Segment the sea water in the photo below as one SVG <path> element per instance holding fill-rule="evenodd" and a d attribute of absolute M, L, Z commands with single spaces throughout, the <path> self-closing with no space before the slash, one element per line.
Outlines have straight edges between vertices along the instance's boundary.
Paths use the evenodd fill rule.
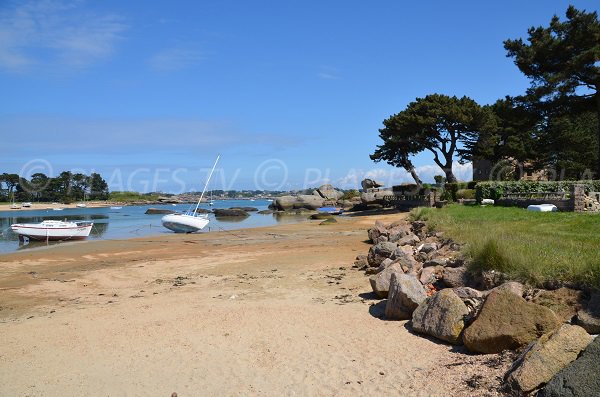
<path fill-rule="evenodd" d="M 88 208 L 66 208 L 61 211 L 56 211 L 51 209 L 31 210 L 20 210 L 0 211 L 0 253 L 12 252 L 21 249 L 40 247 L 46 244 L 37 242 L 28 244 L 19 244 L 18 237 L 10 228 L 11 223 L 38 223 L 44 220 L 65 220 L 72 221 L 79 220 L 92 221 L 94 225 L 88 240 L 122 239 L 174 233 L 161 225 L 162 214 L 150 215 L 145 213 L 148 208 L 156 208 L 183 212 L 195 207 L 195 204 L 159 205 L 148 205 L 124 206 L 120 209 L 112 209 L 108 207 Z M 308 216 L 295 216 L 271 214 L 259 214 L 255 212 L 249 212 L 250 217 L 239 217 L 215 218 L 213 214 L 209 214 L 210 224 L 199 233 L 208 233 L 216 231 L 269 226 L 281 223 L 291 223 L 305 220 Z M 259 210 L 266 210 L 271 200 L 214 200 L 214 207 L 203 203 L 199 207 L 209 210 L 215 208 L 246 207 L 253 207 Z"/>

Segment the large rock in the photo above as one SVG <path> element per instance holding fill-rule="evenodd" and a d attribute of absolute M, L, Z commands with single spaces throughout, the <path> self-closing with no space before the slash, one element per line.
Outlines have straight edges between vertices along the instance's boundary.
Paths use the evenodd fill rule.
<path fill-rule="evenodd" d="M 177 212 L 173 210 L 154 208 L 148 208 L 145 212 L 145 214 L 172 214 Z"/>
<path fill-rule="evenodd" d="M 330 184 L 326 184 L 321 186 L 317 189 L 318 194 L 323 198 L 329 200 L 337 200 L 343 196 L 342 192 L 336 189 Z"/>
<path fill-rule="evenodd" d="M 394 195 L 393 189 L 380 189 L 372 192 L 365 192 L 361 193 L 361 202 L 364 204 L 387 204 L 384 199 L 386 196 L 390 196 Z"/>
<path fill-rule="evenodd" d="M 413 312 L 427 297 L 425 290 L 418 280 L 414 276 L 396 272 L 391 274 L 389 291 L 385 311 L 385 318 L 392 320 L 405 320 L 410 319 Z"/>
<path fill-rule="evenodd" d="M 390 258 L 397 262 L 401 263 L 402 265 L 408 269 L 414 269 L 417 263 L 413 255 L 413 251 L 412 247 L 408 246 L 403 246 L 401 247 L 397 247 L 391 254 Z"/>
<path fill-rule="evenodd" d="M 577 313 L 582 308 L 583 296 L 583 291 L 563 287 L 555 290 L 538 290 L 531 299 L 532 302 L 549 308 L 564 322 L 570 322 Z"/>
<path fill-rule="evenodd" d="M 377 222 L 376 220 L 374 227 L 368 230 L 368 234 L 369 240 L 375 244 L 376 244 L 381 241 L 379 240 L 382 235 L 386 239 L 382 241 L 386 241 L 388 240 L 388 231 L 384 223 L 378 220 Z"/>
<path fill-rule="evenodd" d="M 600 334 L 600 293 L 594 293 L 584 309 L 580 310 L 577 314 L 576 323 L 585 329 L 588 333 L 593 334 Z"/>
<path fill-rule="evenodd" d="M 392 275 L 395 273 L 404 274 L 399 264 L 392 264 L 386 268 L 382 271 L 375 275 L 370 276 L 369 280 L 373 291 L 378 297 L 382 298 L 386 298 L 388 295 Z"/>
<path fill-rule="evenodd" d="M 275 198 L 275 200 L 273 204 L 274 208 L 274 209 L 284 211 L 289 210 L 294 208 L 294 204 L 297 202 L 297 198 L 295 196 L 291 196 L 287 195 L 289 196 L 283 196 Z"/>
<path fill-rule="evenodd" d="M 594 341 L 590 343 L 577 360 L 574 361 L 554 376 L 547 384 L 539 395 L 543 397 L 596 397 L 600 395 L 600 362 L 600 337 L 596 337 Z"/>
<path fill-rule="evenodd" d="M 554 332 L 543 335 L 538 341 L 531 344 L 520 356 L 509 370 L 505 378 L 510 389 L 520 393 L 528 393 L 538 388 L 543 384 L 548 382 L 557 373 L 577 358 L 579 354 L 590 343 L 591 338 L 584 329 L 578 326 L 564 324 Z"/>
<path fill-rule="evenodd" d="M 509 281 L 502 284 L 495 288 L 491 290 L 494 291 L 507 291 L 516 295 L 516 296 L 523 297 L 524 291 L 524 287 L 521 283 L 513 281 Z"/>
<path fill-rule="evenodd" d="M 421 283 L 425 285 L 427 284 L 431 284 L 436 282 L 443 277 L 444 268 L 440 266 L 429 266 L 431 267 L 426 267 L 422 269 L 419 279 Z"/>
<path fill-rule="evenodd" d="M 548 308 L 528 302 L 509 291 L 492 291 L 488 296 L 478 316 L 472 324 L 465 330 L 463 338 L 466 347 L 472 352 L 489 353 L 498 353 L 507 349 L 514 350 L 525 346 L 545 333 L 550 332 L 559 327 L 560 321 L 556 315 Z"/>
<path fill-rule="evenodd" d="M 314 195 L 305 195 L 291 196 L 282 196 L 275 199 L 274 205 L 274 209 L 284 211 L 295 209 L 304 209 L 315 210 L 323 205 L 324 200 L 322 197 Z"/>
<path fill-rule="evenodd" d="M 214 209 L 213 211 L 215 215 L 215 217 L 248 217 L 249 215 L 246 211 L 239 209 Z"/>
<path fill-rule="evenodd" d="M 391 240 L 391 241 L 395 241 L 397 242 L 399 246 L 403 246 L 407 245 L 414 246 L 421 241 L 420 240 L 416 235 L 412 234 L 406 235 L 404 236 L 399 239 L 395 240 Z"/>
<path fill-rule="evenodd" d="M 464 267 L 449 268 L 445 268 L 442 281 L 444 285 L 450 288 L 454 288 L 461 287 L 468 285 L 470 280 L 469 275 L 467 268 L 463 266 Z"/>
<path fill-rule="evenodd" d="M 423 333 L 454 344 L 461 344 L 461 334 L 465 325 L 464 320 L 469 313 L 468 309 L 461 299 L 450 289 L 442 289 L 419 305 L 412 315 L 412 327 L 416 332 Z"/>
<path fill-rule="evenodd" d="M 244 211 L 249 212 L 257 212 L 258 210 L 258 208 L 253 207 L 249 207 L 243 206 L 245 207 L 230 207 L 230 209 L 235 209 Z"/>
<path fill-rule="evenodd" d="M 408 224 L 391 224 L 388 229 L 388 237 L 389 241 L 394 242 L 398 242 L 405 238 L 412 233 Z M 401 245 L 406 245 L 404 244 L 398 244 Z"/>
<path fill-rule="evenodd" d="M 395 243 L 386 242 L 382 242 L 375 245 L 370 248 L 368 253 L 367 260 L 370 266 L 375 267 L 379 266 L 384 259 L 391 257 L 393 253 L 397 246 Z"/>
<path fill-rule="evenodd" d="M 311 210 L 315 210 L 323 206 L 324 199 L 313 195 L 297 195 L 297 201 L 294 205 L 294 208 L 298 209 L 303 208 Z"/>
<path fill-rule="evenodd" d="M 383 186 L 383 184 L 372 179 L 367 178 L 362 181 L 361 182 L 361 186 L 364 192 L 365 191 L 368 189 L 377 188 Z"/>

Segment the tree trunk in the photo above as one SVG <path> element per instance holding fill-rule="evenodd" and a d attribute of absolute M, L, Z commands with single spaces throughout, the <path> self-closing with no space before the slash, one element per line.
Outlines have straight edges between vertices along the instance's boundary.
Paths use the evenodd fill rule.
<path fill-rule="evenodd" d="M 595 96 L 597 108 L 597 126 L 598 132 L 597 130 L 598 136 L 598 151 L 597 168 L 596 172 L 595 179 L 600 179 L 600 86 L 596 86 L 596 92 Z"/>
<path fill-rule="evenodd" d="M 415 181 L 418 187 L 421 188 L 423 183 L 420 179 L 416 171 L 415 167 L 411 165 L 411 166 L 408 167 L 407 170 L 411 175 Z"/>
<path fill-rule="evenodd" d="M 452 168 L 452 160 L 450 159 L 449 161 L 447 160 L 444 168 L 443 166 L 442 168 L 446 176 L 446 182 L 449 183 L 453 183 L 457 182 L 457 180 L 453 173 Z"/>

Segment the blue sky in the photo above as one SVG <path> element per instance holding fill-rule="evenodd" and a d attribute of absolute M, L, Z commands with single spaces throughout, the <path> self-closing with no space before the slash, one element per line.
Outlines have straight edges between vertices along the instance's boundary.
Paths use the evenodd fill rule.
<path fill-rule="evenodd" d="M 504 96 L 522 94 L 529 84 L 503 50 L 502 40 L 526 37 L 527 27 L 547 24 L 554 13 L 563 17 L 568 4 L 590 11 L 598 10 L 597 1 L 432 1 L 414 2 L 392 1 L 143 1 L 0 1 L 0 133 L 1 149 L 0 172 L 28 173 L 40 171 L 55 175 L 65 169 L 84 172 L 100 172 L 114 190 L 166 191 L 199 190 L 217 153 L 223 155 L 212 187 L 230 189 L 294 189 L 315 186 L 327 181 L 345 188 L 357 187 L 364 176 L 375 177 L 388 184 L 411 180 L 404 171 L 368 159 L 378 143 L 382 120 L 404 109 L 409 102 L 432 93 L 467 96 L 484 105 Z M 425 181 L 439 173 L 429 155 L 423 153 L 414 160 Z M 461 179 L 470 179 L 470 165 L 457 169 Z"/>

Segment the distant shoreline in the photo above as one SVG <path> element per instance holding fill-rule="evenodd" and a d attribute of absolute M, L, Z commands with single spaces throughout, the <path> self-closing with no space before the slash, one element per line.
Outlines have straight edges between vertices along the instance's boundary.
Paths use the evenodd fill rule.
<path fill-rule="evenodd" d="M 23 207 L 21 202 L 16 204 L 21 207 L 17 209 L 12 209 L 10 203 L 4 203 L 0 204 L 0 212 L 6 211 L 7 212 L 25 211 L 32 210 L 42 210 L 60 208 L 67 209 L 80 208 L 76 206 L 83 203 L 75 202 L 70 204 L 41 202 L 43 203 L 36 202 L 32 203 L 30 207 Z M 154 201 L 132 201 L 128 202 L 106 201 L 85 201 L 85 208 L 102 208 L 114 206 L 131 206 L 154 205 L 186 204 L 192 204 L 192 202 L 180 202 L 176 203 L 172 202 Z M 246 198 L 227 198 L 223 199 L 217 199 L 212 201 L 219 201 L 242 200 L 250 201 L 252 199 Z M 259 198 L 253 200 L 271 200 L 264 198 Z M 209 203 L 207 201 L 203 203 Z"/>

